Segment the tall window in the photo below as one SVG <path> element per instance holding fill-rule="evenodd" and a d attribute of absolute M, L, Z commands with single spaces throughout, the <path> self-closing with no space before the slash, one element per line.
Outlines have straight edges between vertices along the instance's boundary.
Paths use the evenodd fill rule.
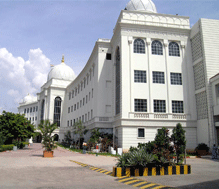
<path fill-rule="evenodd" d="M 71 98 L 71 92 L 69 92 L 69 101 Z"/>
<path fill-rule="evenodd" d="M 184 101 L 172 101 L 172 113 L 184 113 L 183 102 Z"/>
<path fill-rule="evenodd" d="M 134 82 L 142 83 L 146 83 L 146 71 L 144 71 L 134 70 Z"/>
<path fill-rule="evenodd" d="M 41 106 L 41 120 L 45 119 L 44 118 L 44 110 L 45 100 L 43 98 Z"/>
<path fill-rule="evenodd" d="M 161 42 L 156 40 L 154 41 L 153 41 L 151 46 L 152 50 L 152 54 L 157 55 L 163 55 L 163 47 Z"/>
<path fill-rule="evenodd" d="M 135 39 L 134 44 L 134 53 L 138 53 L 143 54 L 145 53 L 145 44 L 143 40 L 141 39 Z"/>
<path fill-rule="evenodd" d="M 166 104 L 165 100 L 154 100 L 154 112 L 158 112 L 165 113 L 166 111 Z"/>
<path fill-rule="evenodd" d="M 171 84 L 174 85 L 182 85 L 182 74 L 180 73 L 171 73 Z"/>
<path fill-rule="evenodd" d="M 164 76 L 164 72 L 157 72 L 153 71 L 153 83 L 165 84 L 163 83 L 165 83 Z"/>
<path fill-rule="evenodd" d="M 116 109 L 115 111 L 116 115 L 120 113 L 120 53 L 119 46 L 116 52 L 116 69 L 115 67 L 116 71 L 115 69 L 116 75 L 116 85 L 115 83 L 116 90 L 115 88 L 116 94 L 116 98 L 115 105 Z"/>
<path fill-rule="evenodd" d="M 147 112 L 147 99 L 135 99 L 135 112 Z"/>
<path fill-rule="evenodd" d="M 57 123 L 57 126 L 60 127 L 60 123 L 61 111 L 61 98 L 60 97 L 56 97 L 54 103 L 54 123 Z M 70 111 L 70 106 L 69 109 Z"/>
<path fill-rule="evenodd" d="M 178 56 L 179 58 L 180 55 L 179 46 L 176 42 L 173 42 L 169 43 L 169 56 Z"/>

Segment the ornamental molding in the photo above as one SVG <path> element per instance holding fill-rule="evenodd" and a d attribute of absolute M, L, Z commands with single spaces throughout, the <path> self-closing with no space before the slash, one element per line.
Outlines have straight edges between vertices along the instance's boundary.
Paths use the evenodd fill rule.
<path fill-rule="evenodd" d="M 157 37 L 161 38 L 163 35 L 163 37 L 167 36 L 176 37 L 183 37 L 185 38 L 186 37 L 187 39 L 188 35 L 184 34 L 175 33 L 171 32 L 155 31 L 151 31 L 143 29 L 122 29 L 122 32 L 131 33 L 145 34 L 150 35 L 160 35 Z"/>

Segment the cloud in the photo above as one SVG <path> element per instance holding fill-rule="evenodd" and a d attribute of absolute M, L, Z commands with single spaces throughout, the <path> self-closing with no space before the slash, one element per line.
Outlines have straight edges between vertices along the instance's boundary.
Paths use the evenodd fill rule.
<path fill-rule="evenodd" d="M 34 96 L 39 90 L 42 85 L 46 82 L 48 73 L 50 68 L 50 61 L 43 53 L 41 49 L 31 49 L 28 54 L 30 58 L 26 61 L 21 57 L 15 57 L 5 48 L 1 48 L 0 51 L 0 84 L 3 90 L 6 89 L 8 94 L 12 99 L 7 98 L 7 100 L 13 100 L 17 103 L 21 101 L 28 93 Z"/>

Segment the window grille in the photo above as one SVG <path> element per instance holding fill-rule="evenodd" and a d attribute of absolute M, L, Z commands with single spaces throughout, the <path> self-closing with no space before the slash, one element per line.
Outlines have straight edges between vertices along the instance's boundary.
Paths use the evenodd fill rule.
<path fill-rule="evenodd" d="M 135 39 L 134 44 L 134 53 L 145 54 L 145 44 L 143 40 L 141 39 Z"/>
<path fill-rule="evenodd" d="M 142 83 L 146 83 L 146 71 L 144 71 L 134 70 L 134 82 Z"/>
<path fill-rule="evenodd" d="M 158 112 L 165 113 L 166 111 L 166 104 L 165 100 L 154 100 L 154 112 Z"/>
<path fill-rule="evenodd" d="M 176 42 L 173 42 L 169 43 L 169 56 L 178 56 L 179 58 L 180 55 L 179 46 Z"/>
<path fill-rule="evenodd" d="M 184 110 L 183 101 L 172 101 L 172 113 L 184 113 Z"/>
<path fill-rule="evenodd" d="M 147 112 L 147 99 L 135 99 L 135 112 Z"/>
<path fill-rule="evenodd" d="M 56 97 L 54 103 L 54 123 L 56 123 L 58 127 L 60 127 L 60 123 L 61 111 L 61 98 L 60 97 Z M 70 106 L 69 108 L 69 113 L 70 111 Z"/>
<path fill-rule="evenodd" d="M 164 72 L 159 72 L 153 71 L 153 83 L 155 83 L 164 84 L 165 82 L 164 76 Z"/>
<path fill-rule="evenodd" d="M 180 73 L 170 73 L 171 75 L 171 84 L 174 85 L 182 85 L 182 74 Z"/>
<path fill-rule="evenodd" d="M 138 137 L 143 138 L 145 137 L 145 129 L 141 128 L 138 128 Z"/>
<path fill-rule="evenodd" d="M 157 55 L 163 55 L 163 47 L 161 42 L 156 40 L 154 41 L 153 41 L 151 46 L 152 50 L 152 54 Z"/>

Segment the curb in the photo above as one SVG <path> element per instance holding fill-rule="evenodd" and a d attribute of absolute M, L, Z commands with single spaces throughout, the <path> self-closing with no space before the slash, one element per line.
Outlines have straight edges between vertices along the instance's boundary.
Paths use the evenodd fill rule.
<path fill-rule="evenodd" d="M 133 176 L 137 177 L 140 176 L 156 176 L 161 175 L 159 176 L 166 175 L 174 175 L 187 174 L 191 174 L 191 165 L 178 165 L 176 166 L 172 166 L 164 167 L 158 168 L 160 167 L 153 167 L 149 168 L 145 167 L 146 168 L 141 168 L 137 169 L 132 167 L 123 167 L 125 168 L 119 167 L 113 167 L 113 171 L 112 176 L 116 177 L 120 177 L 124 176 L 128 177 Z"/>

